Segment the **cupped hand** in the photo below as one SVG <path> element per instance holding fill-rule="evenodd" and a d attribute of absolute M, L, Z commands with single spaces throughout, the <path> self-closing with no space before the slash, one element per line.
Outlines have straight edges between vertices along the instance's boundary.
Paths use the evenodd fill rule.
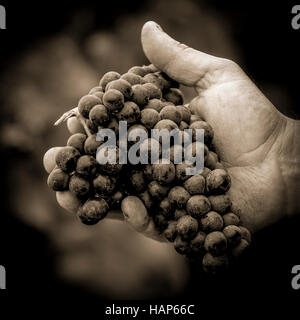
<path fill-rule="evenodd" d="M 228 170 L 232 180 L 232 184 L 229 194 L 232 200 L 232 211 L 240 215 L 242 223 L 252 231 L 256 231 L 274 223 L 284 217 L 296 213 L 299 206 L 299 166 L 299 121 L 288 118 L 279 112 L 255 85 L 234 61 L 209 55 L 191 48 L 174 40 L 168 35 L 154 22 L 148 22 L 143 26 L 141 38 L 144 51 L 147 57 L 156 67 L 181 84 L 196 88 L 197 96 L 190 103 L 191 111 L 198 114 L 214 128 L 214 144 L 221 161 Z M 156 236 L 156 230 L 151 226 L 146 235 Z"/>

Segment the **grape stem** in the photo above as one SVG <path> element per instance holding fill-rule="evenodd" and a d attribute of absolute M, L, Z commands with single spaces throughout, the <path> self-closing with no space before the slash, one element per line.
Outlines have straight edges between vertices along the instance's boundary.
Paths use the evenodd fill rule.
<path fill-rule="evenodd" d="M 77 107 L 76 107 L 64 113 L 54 124 L 54 126 L 57 126 L 66 121 L 71 117 L 76 116 L 78 120 L 82 125 L 88 137 L 92 135 L 90 130 L 89 129 L 86 124 L 86 122 L 82 115 L 79 112 Z"/>
<path fill-rule="evenodd" d="M 87 136 L 91 136 L 92 134 L 88 127 L 87 128 L 86 122 L 83 116 L 82 116 L 78 111 L 76 116 L 78 120 L 79 120 L 83 127 L 87 135 Z"/>

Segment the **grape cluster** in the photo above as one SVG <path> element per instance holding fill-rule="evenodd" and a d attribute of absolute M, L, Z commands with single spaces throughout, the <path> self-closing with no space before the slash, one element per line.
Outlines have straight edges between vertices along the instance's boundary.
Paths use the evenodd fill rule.
<path fill-rule="evenodd" d="M 78 105 L 78 115 L 68 119 L 68 127 L 71 134 L 65 147 L 55 148 L 55 167 L 48 176 L 48 186 L 57 192 L 57 201 L 61 206 L 70 211 L 76 210 L 81 223 L 92 225 L 104 218 L 110 209 L 120 209 L 122 200 L 128 196 L 137 196 L 144 204 L 156 227 L 174 247 L 177 252 L 194 260 L 201 261 L 204 271 L 214 273 L 226 268 L 230 262 L 238 258 L 249 245 L 251 241 L 251 234 L 245 227 L 241 226 L 239 216 L 231 211 L 231 200 L 226 193 L 231 185 L 230 176 L 214 151 L 213 141 L 214 132 L 211 126 L 196 114 L 192 114 L 188 106 L 183 104 L 183 95 L 177 83 L 152 65 L 139 67 L 135 66 L 122 75 L 116 72 L 108 72 L 101 79 L 99 85 L 91 89 L 89 93 L 80 99 Z M 145 130 L 148 138 L 143 141 L 140 148 L 148 148 L 149 155 L 154 146 L 158 147 L 157 162 L 153 164 L 100 164 L 103 153 L 97 151 L 103 142 L 97 141 L 96 136 L 99 129 L 110 128 L 118 135 L 119 121 L 127 121 L 128 136 L 133 129 Z M 174 156 L 183 153 L 183 144 L 170 144 L 170 163 L 164 163 L 161 154 L 161 141 L 150 136 L 150 129 L 179 129 L 184 135 L 184 129 L 192 129 L 193 134 L 190 146 L 194 154 L 197 144 L 196 129 L 204 129 L 204 169 L 201 174 L 187 175 L 186 169 L 193 166 L 189 161 L 174 165 Z"/>

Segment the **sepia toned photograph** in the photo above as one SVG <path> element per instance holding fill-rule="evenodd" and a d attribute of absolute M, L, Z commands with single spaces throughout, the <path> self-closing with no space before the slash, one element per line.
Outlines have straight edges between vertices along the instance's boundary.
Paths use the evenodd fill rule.
<path fill-rule="evenodd" d="M 299 82 L 300 4 L 282 1 L 278 3 L 194 0 L 147 0 L 143 1 L 27 2 L 0 2 L 0 142 L 2 165 L 0 272 L 0 305 L 25 305 L 29 316 L 37 310 L 32 302 L 52 311 L 96 310 L 98 319 L 161 319 L 165 317 L 200 319 L 208 314 L 240 309 L 249 314 L 258 311 L 269 314 L 284 309 L 289 320 L 300 298 L 300 131 Z"/>

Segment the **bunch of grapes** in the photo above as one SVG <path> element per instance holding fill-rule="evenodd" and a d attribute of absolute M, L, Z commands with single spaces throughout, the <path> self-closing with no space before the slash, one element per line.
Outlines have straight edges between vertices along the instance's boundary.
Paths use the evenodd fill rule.
<path fill-rule="evenodd" d="M 138 197 L 152 218 L 156 227 L 167 240 L 173 243 L 177 252 L 202 263 L 204 271 L 214 273 L 226 268 L 230 262 L 238 258 L 251 243 L 251 234 L 245 227 L 241 226 L 239 216 L 231 211 L 231 200 L 226 193 L 231 185 L 231 179 L 226 169 L 220 161 L 213 145 L 214 132 L 211 126 L 196 114 L 192 114 L 188 106 L 183 104 L 183 95 L 179 88 L 179 84 L 160 71 L 153 65 L 134 67 L 122 75 L 116 72 L 108 72 L 101 79 L 99 85 L 91 89 L 89 93 L 81 98 L 77 107 L 63 116 L 71 133 L 65 147 L 52 148 L 45 154 L 44 161 L 46 169 L 49 173 L 48 182 L 49 187 L 56 191 L 57 200 L 60 205 L 71 212 L 77 211 L 77 215 L 82 223 L 92 225 L 105 218 L 110 209 L 123 209 L 127 202 L 122 200 Z M 157 161 L 153 164 L 127 164 L 113 163 L 100 164 L 102 158 L 108 151 L 96 152 L 104 141 L 98 141 L 97 133 L 100 129 L 109 128 L 118 135 L 120 121 L 127 121 L 128 137 L 134 129 L 143 130 L 149 137 L 141 142 L 140 149 L 147 148 L 150 158 L 151 151 L 155 146 Z M 186 160 L 179 164 L 174 164 L 174 158 L 179 154 L 183 155 L 184 149 L 182 144 L 171 143 L 169 150 L 171 162 L 166 163 L 162 157 L 161 140 L 153 138 L 150 133 L 152 129 L 178 129 L 184 136 L 184 129 L 192 129 L 192 139 L 189 146 L 194 154 L 198 144 L 196 130 L 204 129 L 204 170 L 199 174 L 187 176 L 186 169 L 195 166 Z M 116 151 L 120 147 L 117 138 Z M 51 162 L 55 161 L 54 170 Z"/>

